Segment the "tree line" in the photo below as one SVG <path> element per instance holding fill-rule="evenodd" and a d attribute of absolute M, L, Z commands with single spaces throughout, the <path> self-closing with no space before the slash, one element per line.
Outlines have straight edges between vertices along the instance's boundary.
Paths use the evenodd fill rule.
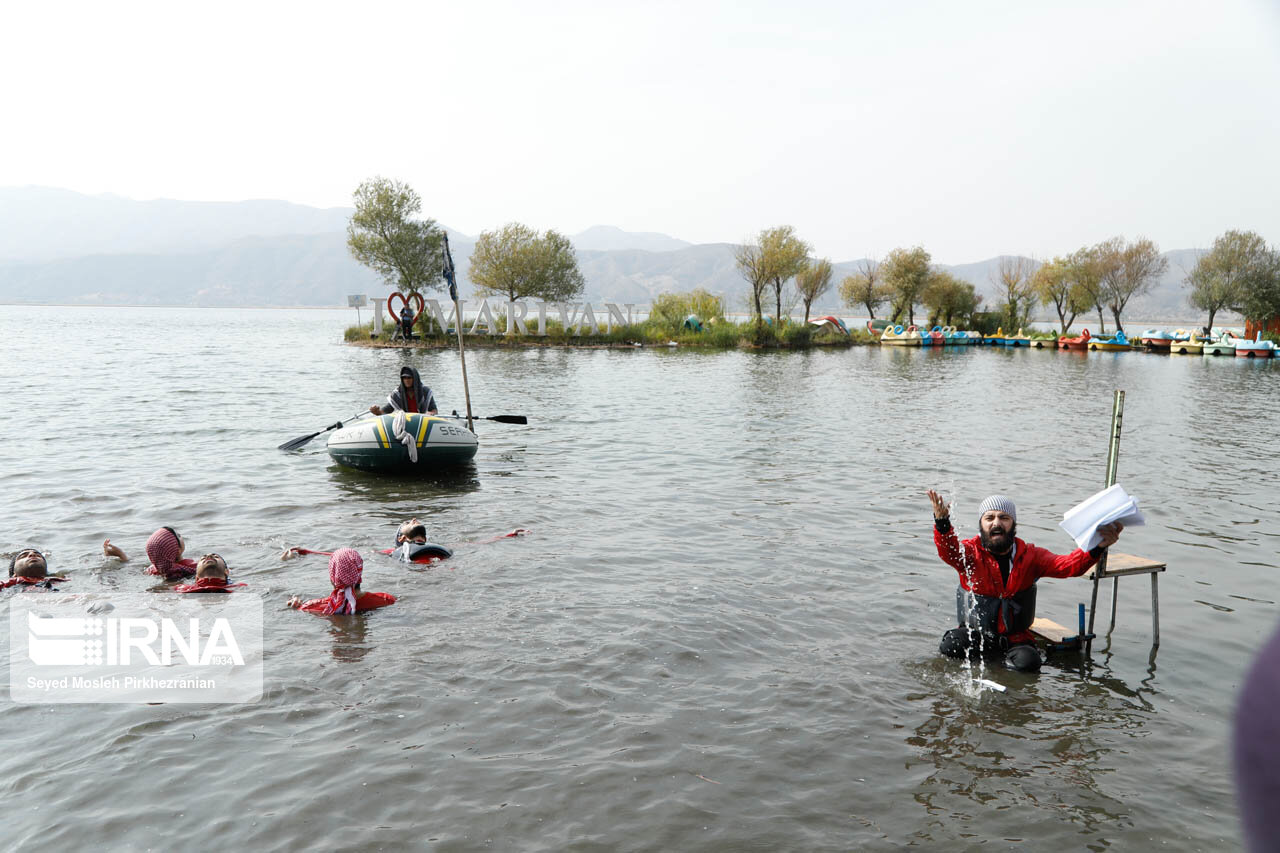
<path fill-rule="evenodd" d="M 991 279 L 1002 299 L 989 316 L 1011 331 L 1024 327 L 1041 305 L 1053 307 L 1064 335 L 1078 316 L 1096 311 L 1101 333 L 1105 334 L 1108 314 L 1118 330 L 1123 331 L 1122 315 L 1133 298 L 1149 292 L 1167 271 L 1168 263 L 1154 242 L 1144 237 L 1130 242 L 1118 236 L 1043 263 L 1021 257 L 1000 257 Z M 921 246 L 895 249 L 882 259 L 864 259 L 837 287 L 843 306 L 864 311 L 874 320 L 879 309 L 887 306 L 889 322 L 915 324 L 917 308 L 924 308 L 925 326 L 972 324 L 984 300 L 973 285 L 934 265 L 929 253 Z M 1260 324 L 1280 315 L 1280 251 L 1254 232 L 1231 230 L 1222 235 L 1184 276 L 1190 306 L 1209 312 L 1207 326 L 1212 327 L 1217 312 L 1230 309 Z M 736 264 L 751 288 L 753 315 L 762 316 L 761 295 L 773 289 L 776 320 L 782 321 L 783 282 L 794 276 L 797 296 L 804 301 L 806 322 L 811 302 L 830 288 L 831 261 L 808 257 L 808 244 L 799 239 L 790 225 L 761 230 L 757 238 L 736 249 Z"/>
<path fill-rule="evenodd" d="M 443 287 L 444 232 L 433 219 L 420 219 L 421 199 L 409 185 L 377 176 L 362 183 L 353 194 L 355 210 L 348 224 L 348 248 L 354 259 L 380 274 L 386 283 L 401 292 L 418 294 Z M 540 233 L 520 223 L 510 223 L 497 230 L 481 232 L 470 259 L 470 278 L 480 296 L 504 296 L 507 300 L 538 299 L 555 302 L 568 301 L 582 295 L 586 281 L 578 267 L 576 256 L 569 238 L 551 229 Z"/>
<path fill-rule="evenodd" d="M 1064 334 L 1079 315 L 1096 311 L 1101 333 L 1106 333 L 1106 314 L 1123 331 L 1122 314 L 1133 298 L 1150 291 L 1169 266 L 1155 242 L 1142 237 L 1130 242 L 1118 236 L 1042 263 L 1020 257 L 1001 257 L 991 278 L 1002 298 L 990 316 L 1011 331 L 1025 326 L 1039 306 L 1052 306 Z M 409 185 L 377 176 L 362 183 L 353 194 L 355 209 L 348 226 L 348 246 L 352 256 L 402 292 L 417 293 L 442 287 L 444 232 L 433 219 L 420 219 L 421 199 Z M 891 322 L 915 324 L 917 308 L 923 308 L 926 325 L 972 325 L 984 299 L 971 284 L 934 265 L 930 254 L 921 246 L 894 249 L 882 259 L 866 259 L 837 285 L 842 304 L 849 308 L 864 308 L 871 319 L 883 305 Z M 586 285 L 569 238 L 551 229 L 540 233 L 518 222 L 479 235 L 470 262 L 470 277 L 479 295 L 566 302 L 582 295 Z M 1220 311 L 1235 311 L 1260 324 L 1280 315 L 1280 252 L 1253 231 L 1226 231 L 1185 275 L 1189 304 L 1208 313 L 1208 327 Z M 749 307 L 759 327 L 770 300 L 775 328 L 780 328 L 797 301 L 803 303 L 806 324 L 813 304 L 833 288 L 833 264 L 829 258 L 813 258 L 811 245 L 800 238 L 790 224 L 764 229 L 734 250 L 735 263 L 749 287 Z"/>

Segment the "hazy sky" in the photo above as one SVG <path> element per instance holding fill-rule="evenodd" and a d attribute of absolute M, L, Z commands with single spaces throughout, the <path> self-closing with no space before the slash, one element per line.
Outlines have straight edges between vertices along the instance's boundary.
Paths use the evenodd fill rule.
<path fill-rule="evenodd" d="M 741 241 L 767 226 L 789 223 L 823 255 L 842 261 L 921 243 L 941 263 L 964 263 L 1007 252 L 1049 257 L 1117 234 L 1151 237 L 1164 249 L 1206 246 L 1226 228 L 1248 228 L 1280 243 L 1280 1 L 1042 2 L 551 2 L 66 3 L 7 3 L 0 38 L 4 119 L 0 142 L 0 186 L 36 184 L 143 199 L 235 200 L 273 197 L 321 207 L 347 206 L 358 182 L 376 174 L 408 181 L 424 199 L 424 214 L 472 235 L 514 220 L 571 234 L 597 223 L 665 233 L 694 242 Z"/>

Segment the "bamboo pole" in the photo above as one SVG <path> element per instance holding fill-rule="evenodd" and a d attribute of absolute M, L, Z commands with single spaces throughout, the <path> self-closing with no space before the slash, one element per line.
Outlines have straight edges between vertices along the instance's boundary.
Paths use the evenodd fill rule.
<path fill-rule="evenodd" d="M 455 269 L 448 242 L 447 231 L 444 235 L 444 275 L 449 285 L 451 298 L 455 308 L 455 321 L 461 365 L 467 416 L 467 428 L 474 433 L 473 419 L 465 359 L 463 324 L 463 314 L 457 292 Z"/>
<path fill-rule="evenodd" d="M 1123 411 L 1125 392 L 1118 389 L 1114 391 L 1113 406 L 1104 488 L 1108 488 L 1115 484 L 1117 475 L 1119 448 L 1123 417 Z M 1099 583 L 1105 574 L 1108 555 L 1105 549 L 1094 571 L 1089 617 L 1088 634 L 1093 634 Z M 1115 596 L 1118 591 L 1118 577 L 1113 582 L 1113 608 L 1112 625 L 1114 628 L 1114 616 Z M 1086 640 L 1085 654 L 1087 658 L 1091 654 L 1092 638 Z"/>

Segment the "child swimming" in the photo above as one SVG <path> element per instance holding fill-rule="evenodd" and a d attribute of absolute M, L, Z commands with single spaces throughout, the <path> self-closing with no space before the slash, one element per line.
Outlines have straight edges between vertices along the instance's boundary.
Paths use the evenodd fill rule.
<path fill-rule="evenodd" d="M 343 548 L 333 553 L 329 562 L 329 575 L 333 591 L 327 598 L 314 599 L 303 602 L 299 596 L 294 596 L 289 599 L 287 606 L 322 615 L 333 615 L 352 614 L 395 604 L 396 598 L 388 593 L 376 592 L 361 592 L 361 585 L 363 570 L 363 560 L 355 549 Z"/>

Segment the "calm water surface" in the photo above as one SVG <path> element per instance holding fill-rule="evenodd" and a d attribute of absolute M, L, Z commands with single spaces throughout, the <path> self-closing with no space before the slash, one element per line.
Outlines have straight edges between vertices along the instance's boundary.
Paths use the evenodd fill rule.
<path fill-rule="evenodd" d="M 95 309 L 0 306 L 1 550 L 43 545 L 76 592 L 147 591 L 143 542 L 162 523 L 182 530 L 194 555 L 217 549 L 266 604 L 266 682 L 262 701 L 247 705 L 18 705 L 6 703 L 0 747 L 4 847 L 149 849 L 338 847 L 367 849 L 692 850 L 1006 849 L 1033 842 L 1051 850 L 1224 850 L 1240 846 L 1227 753 L 1233 699 L 1253 651 L 1278 622 L 1275 413 L 1280 406 L 1280 364 L 1229 359 L 1041 351 L 877 349 L 781 354 L 582 350 L 469 351 L 467 360 L 476 414 L 528 414 L 529 427 L 482 423 L 475 466 L 436 480 L 388 480 L 335 467 L 319 439 L 297 454 L 278 453 L 276 444 L 354 414 L 387 395 L 404 360 L 420 368 L 444 409 L 464 408 L 457 351 L 404 353 L 343 346 L 350 311 Z M 973 535 L 977 502 L 998 490 L 1018 501 L 1020 536 L 1060 552 L 1072 546 L 1056 525 L 1063 511 L 1101 487 L 1113 388 L 1127 390 L 1119 481 L 1142 500 L 1149 524 L 1124 533 L 1121 549 L 1169 562 L 1160 582 L 1162 645 L 1152 653 L 1148 579 L 1121 581 L 1118 628 L 1097 642 L 1090 665 L 1068 657 L 1034 676 L 988 671 L 1009 693 L 972 692 L 960 665 L 935 654 L 939 634 L 954 621 L 954 573 L 933 554 L 928 486 L 953 496 L 961 534 Z M 279 562 L 284 546 L 385 548 L 398 521 L 415 514 L 458 553 L 441 566 L 407 569 L 368 555 L 365 585 L 400 597 L 394 608 L 331 621 L 283 608 L 287 595 L 328 592 L 324 557 Z M 1071 626 L 1088 581 L 1042 582 L 1039 612 Z M 107 535 L 136 557 L 123 566 L 98 556 Z M 533 530 L 526 538 L 468 545 L 517 526 Z"/>

